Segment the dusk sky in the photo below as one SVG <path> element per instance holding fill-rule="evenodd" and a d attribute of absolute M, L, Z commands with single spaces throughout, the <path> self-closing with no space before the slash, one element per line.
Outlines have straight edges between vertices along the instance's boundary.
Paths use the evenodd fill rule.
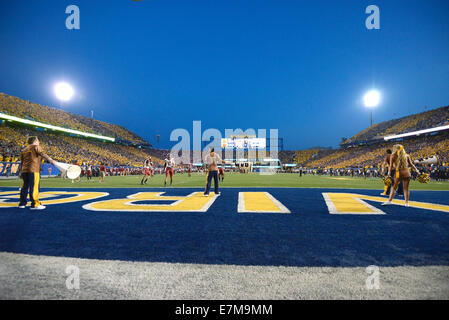
<path fill-rule="evenodd" d="M 0 91 L 44 105 L 61 106 L 53 93 L 53 84 L 65 80 L 75 88 L 75 97 L 62 106 L 65 110 L 88 116 L 93 109 L 96 119 L 122 125 L 155 144 L 156 135 L 160 134 L 161 140 L 157 147 L 170 147 L 169 136 L 172 129 L 183 128 L 192 131 L 192 120 L 201 120 L 203 129 L 216 128 L 223 132 L 227 128 L 279 129 L 285 149 L 299 149 L 317 146 L 337 146 L 342 137 L 350 137 L 369 126 L 369 110 L 362 105 L 363 93 L 374 87 L 382 93 L 382 102 L 374 112 L 374 121 L 378 122 L 449 105 L 449 0 L 331 1 L 197 0 L 146 0 L 135 2 L 128 0 L 93 1 L 1 0 L 0 5 Z M 365 8 L 372 3 L 380 8 L 380 30 L 367 30 Z M 76 4 L 80 10 L 80 30 L 68 30 L 65 25 L 67 5 Z"/>

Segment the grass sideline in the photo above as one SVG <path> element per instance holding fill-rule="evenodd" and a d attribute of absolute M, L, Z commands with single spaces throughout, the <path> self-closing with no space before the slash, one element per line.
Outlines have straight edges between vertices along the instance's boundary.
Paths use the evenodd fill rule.
<path fill-rule="evenodd" d="M 230 173 L 226 173 L 224 182 L 220 182 L 220 187 L 279 187 L 302 188 L 331 188 L 354 189 L 376 189 L 383 190 L 383 185 L 380 178 L 338 177 L 304 175 L 300 178 L 298 174 L 288 174 L 262 175 L 254 173 L 250 174 Z M 41 178 L 40 188 L 129 188 L 164 187 L 164 176 L 160 175 L 156 175 L 149 180 L 147 185 L 143 186 L 139 184 L 142 176 L 122 176 L 106 177 L 104 183 L 100 183 L 97 177 L 89 181 L 83 177 L 80 182 L 73 183 L 69 180 L 63 180 L 60 178 Z M 195 173 L 190 177 L 186 174 L 175 174 L 172 187 L 199 187 L 203 188 L 205 185 L 206 175 Z M 449 191 L 449 182 L 440 182 L 432 181 L 427 184 L 423 184 L 416 181 L 411 181 L 411 190 L 426 190 Z M 5 179 L 0 181 L 0 187 L 20 187 L 22 181 L 18 179 Z"/>

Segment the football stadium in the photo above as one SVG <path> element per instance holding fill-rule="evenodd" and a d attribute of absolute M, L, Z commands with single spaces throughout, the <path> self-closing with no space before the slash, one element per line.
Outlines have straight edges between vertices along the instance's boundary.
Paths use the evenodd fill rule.
<path fill-rule="evenodd" d="M 94 14 L 102 5 L 84 1 L 55 5 L 6 1 L 0 5 L 2 46 L 0 93 L 0 299 L 274 300 L 449 299 L 449 70 L 448 21 L 436 19 L 449 7 L 445 1 L 415 2 L 405 12 L 422 20 L 417 28 L 425 29 L 418 35 L 404 31 L 393 18 L 407 2 L 379 3 L 382 25 L 368 29 L 370 3 L 340 2 L 349 13 L 335 20 L 357 16 L 360 21 L 342 22 L 342 28 L 361 28 L 348 36 L 366 40 L 359 58 L 341 45 L 329 54 L 327 45 L 312 37 L 318 34 L 332 42 L 344 36 L 326 28 L 333 20 L 320 27 L 302 11 L 307 8 L 312 16 L 325 6 L 337 9 L 335 2 L 265 2 L 258 5 L 238 2 L 192 3 L 130 0 L 111 4 L 103 19 Z M 310 50 L 301 57 L 314 65 L 316 49 L 324 66 L 368 63 L 369 75 L 364 84 L 356 71 L 348 69 L 340 81 L 328 73 L 311 88 L 297 77 L 303 67 L 273 50 L 259 56 L 261 36 L 270 39 L 276 46 L 297 51 L 296 34 L 285 31 L 310 23 L 309 29 L 298 36 Z M 29 28 L 7 25 L 12 19 L 30 19 L 33 9 L 46 17 L 32 21 L 42 33 L 40 41 Z M 271 314 L 272 308 L 262 305 L 223 311 L 232 314 Z M 321 96 L 329 81 L 346 93 L 327 100 Z M 124 16 L 101 31 L 94 29 L 122 10 Z M 411 43 L 408 50 L 395 42 L 397 32 Z M 313 67 L 307 75 L 313 83 L 322 73 Z M 195 314 L 183 306 L 172 314 Z M 419 68 L 409 69 L 408 59 L 420 62 Z M 147 16 L 152 19 L 147 32 L 142 21 Z M 136 34 L 118 42 L 134 27 Z M 416 42 L 425 49 L 412 53 Z M 233 18 L 240 29 L 239 33 L 232 28 Z M 238 67 L 248 74 L 237 77 Z M 180 24 L 170 27 L 166 19 Z M 370 49 L 379 50 L 377 59 Z M 195 69 L 197 74 L 184 74 Z"/>

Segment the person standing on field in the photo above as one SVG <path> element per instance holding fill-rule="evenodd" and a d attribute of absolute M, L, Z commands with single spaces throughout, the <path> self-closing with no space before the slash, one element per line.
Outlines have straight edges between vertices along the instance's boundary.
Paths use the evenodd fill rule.
<path fill-rule="evenodd" d="M 207 178 L 207 184 L 205 189 L 204 196 L 208 196 L 210 191 L 211 183 L 213 177 L 214 180 L 214 193 L 219 196 L 218 171 L 218 163 L 224 163 L 219 155 L 214 152 L 214 148 L 212 147 L 209 154 L 205 157 L 205 164 L 207 171 L 208 169 Z"/>
<path fill-rule="evenodd" d="M 100 183 L 105 181 L 104 180 L 104 179 L 106 175 L 106 168 L 105 164 L 101 164 L 100 169 L 100 177 L 99 181 Z"/>
<path fill-rule="evenodd" d="M 390 195 L 388 200 L 382 203 L 382 205 L 391 205 L 396 191 L 396 189 L 401 181 L 403 182 L 405 203 L 403 204 L 407 207 L 409 206 L 409 202 L 410 192 L 409 186 L 411 175 L 409 167 L 413 168 L 415 172 L 419 175 L 420 173 L 414 164 L 410 156 L 405 151 L 404 147 L 399 144 L 395 144 L 393 148 L 388 171 L 388 175 L 390 175 L 393 167 L 395 168 L 394 183 L 390 191 Z"/>
<path fill-rule="evenodd" d="M 42 210 L 47 208 L 41 204 L 39 200 L 39 187 L 42 158 L 48 160 L 53 166 L 56 162 L 43 152 L 38 137 L 34 136 L 30 136 L 27 140 L 28 146 L 20 153 L 21 171 L 20 177 L 24 181 L 20 191 L 20 197 L 19 208 L 22 209 L 26 208 L 28 193 L 31 201 L 31 210 Z"/>

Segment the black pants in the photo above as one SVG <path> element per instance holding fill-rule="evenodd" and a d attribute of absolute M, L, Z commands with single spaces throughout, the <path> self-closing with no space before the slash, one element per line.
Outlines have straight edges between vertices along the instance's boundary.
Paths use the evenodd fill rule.
<path fill-rule="evenodd" d="M 398 195 L 402 195 L 404 194 L 403 187 L 403 183 L 401 180 L 398 186 L 397 193 Z M 391 173 L 390 178 L 391 176 L 393 183 L 395 179 L 396 170 L 391 170 Z M 390 194 L 391 187 L 392 186 L 388 187 L 387 192 L 386 194 Z"/>
<path fill-rule="evenodd" d="M 208 174 L 207 179 L 207 183 L 205 191 L 205 195 L 209 194 L 210 191 L 212 178 L 214 179 L 214 190 L 215 194 L 217 194 L 219 193 L 218 176 L 218 171 L 209 171 Z"/>
<path fill-rule="evenodd" d="M 27 173 L 22 173 L 23 184 L 20 193 L 20 201 L 19 206 L 25 206 L 27 202 L 27 197 L 29 193 L 31 203 L 31 207 L 36 207 L 40 205 L 39 198 L 39 191 L 40 173 L 36 173 L 34 172 L 30 173 L 26 172 Z"/>

